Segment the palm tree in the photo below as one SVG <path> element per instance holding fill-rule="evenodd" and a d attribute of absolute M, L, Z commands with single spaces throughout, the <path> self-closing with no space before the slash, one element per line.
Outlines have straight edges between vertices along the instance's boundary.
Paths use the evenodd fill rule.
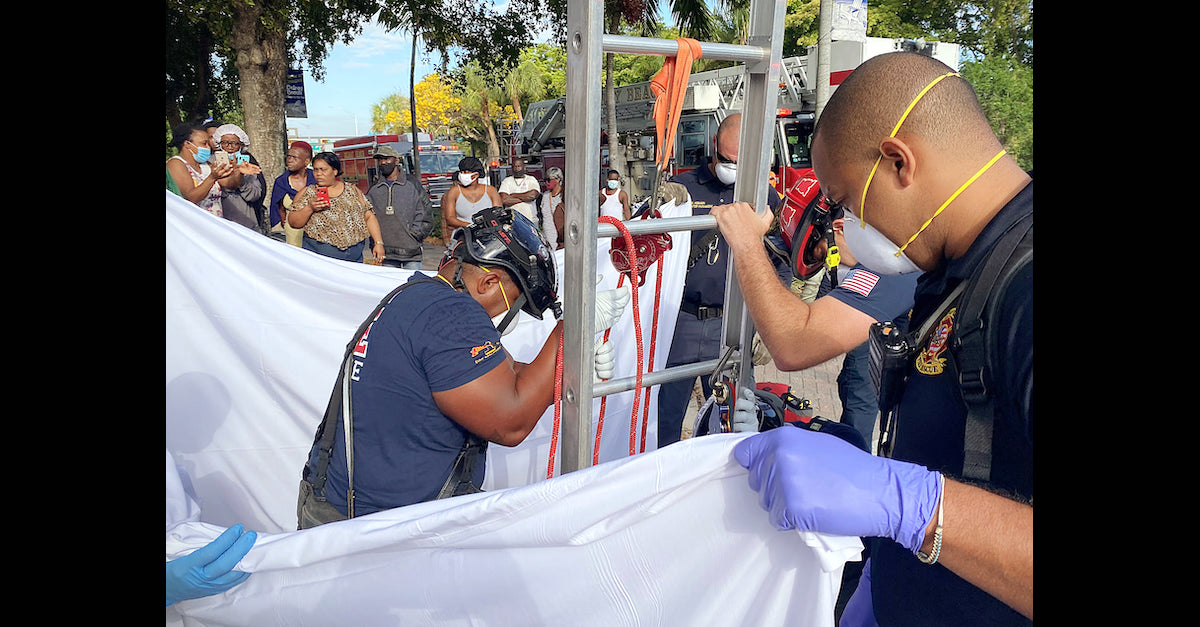
<path fill-rule="evenodd" d="M 423 0 L 384 0 L 380 10 L 376 17 L 378 23 L 386 29 L 408 31 L 412 33 L 412 46 L 410 64 L 409 102 L 413 142 L 411 158 L 415 177 L 420 177 L 420 161 L 418 153 L 419 133 L 417 122 L 415 88 L 415 71 L 418 39 L 423 38 L 426 43 L 426 49 L 436 48 L 440 50 L 444 59 L 451 40 L 450 21 L 439 11 L 440 3 L 430 2 Z"/>
<path fill-rule="evenodd" d="M 503 88 L 515 111 L 518 119 L 518 124 L 523 123 L 523 114 L 522 99 L 526 98 L 530 101 L 540 100 L 545 96 L 546 86 L 540 69 L 529 58 L 522 58 L 519 63 L 508 72 L 503 82 Z M 522 52 L 522 57 L 526 54 Z"/>
<path fill-rule="evenodd" d="M 608 22 L 606 31 L 611 34 L 620 33 L 622 24 L 630 26 L 632 31 L 643 37 L 655 36 L 659 30 L 657 0 L 605 0 L 605 12 Z M 713 17 L 704 0 L 670 0 L 670 9 L 682 37 L 689 37 L 703 41 L 711 38 L 713 31 Z M 605 53 L 605 92 L 610 168 L 625 172 L 625 156 L 619 149 L 620 144 L 616 126 L 615 87 L 613 77 L 613 53 Z M 725 0 L 726 2 L 737 3 L 744 0 Z"/>
<path fill-rule="evenodd" d="M 492 110 L 493 105 L 503 94 L 491 86 L 478 62 L 472 61 L 464 68 L 462 93 L 461 97 L 463 110 L 483 127 L 487 141 L 489 157 L 500 156 L 499 142 L 495 131 L 494 118 Z"/>

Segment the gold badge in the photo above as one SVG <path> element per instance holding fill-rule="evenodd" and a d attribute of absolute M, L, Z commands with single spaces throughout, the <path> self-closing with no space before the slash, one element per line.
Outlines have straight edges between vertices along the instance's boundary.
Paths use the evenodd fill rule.
<path fill-rule="evenodd" d="M 932 334 L 927 347 L 916 357 L 915 368 L 919 373 L 932 376 L 939 375 L 945 370 L 945 358 L 939 356 L 946 350 L 948 338 L 953 328 L 953 324 L 956 308 L 952 308 L 942 319 Z"/>

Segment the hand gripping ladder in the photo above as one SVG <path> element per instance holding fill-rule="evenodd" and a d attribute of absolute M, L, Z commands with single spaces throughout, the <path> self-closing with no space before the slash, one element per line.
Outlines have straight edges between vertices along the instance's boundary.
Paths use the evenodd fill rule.
<path fill-rule="evenodd" d="M 564 309 L 562 406 L 560 470 L 565 474 L 590 464 L 592 398 L 637 388 L 635 376 L 593 384 L 592 370 L 594 346 L 595 272 L 599 239 L 619 236 L 617 227 L 595 220 L 595 192 L 588 184 L 568 187 L 565 200 L 565 252 L 563 300 Z M 769 210 L 766 195 L 773 139 L 773 124 L 781 76 L 782 36 L 786 6 L 785 0 L 752 0 L 747 45 L 700 42 L 701 57 L 742 63 L 746 72 L 735 199 L 750 203 L 759 213 Z M 603 3 L 596 0 L 568 0 L 566 127 L 566 169 L 577 181 L 599 181 L 602 57 L 607 52 L 671 57 L 680 50 L 677 41 L 603 34 Z M 641 381 L 642 387 L 698 376 L 719 375 L 718 367 L 731 370 L 736 388 L 754 384 L 750 346 L 754 332 L 735 273 L 736 260 L 731 258 L 727 277 L 721 359 L 684 365 L 647 374 Z M 627 225 L 631 234 L 715 229 L 715 218 L 704 216 L 629 221 Z"/>

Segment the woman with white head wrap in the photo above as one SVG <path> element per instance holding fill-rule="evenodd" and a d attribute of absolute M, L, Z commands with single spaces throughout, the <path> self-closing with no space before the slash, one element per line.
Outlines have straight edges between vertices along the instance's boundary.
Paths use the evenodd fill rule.
<path fill-rule="evenodd" d="M 563 244 L 560 235 L 563 229 L 564 218 L 563 201 L 563 188 L 564 178 L 562 170 L 557 167 L 550 167 L 546 172 L 545 192 L 542 193 L 540 211 L 542 233 L 553 249 L 562 248 Z"/>
<path fill-rule="evenodd" d="M 213 138 L 218 145 L 219 150 L 214 158 L 219 158 L 223 151 L 236 167 L 235 174 L 220 181 L 223 194 L 223 213 L 225 218 L 252 229 L 261 231 L 263 221 L 261 215 L 263 211 L 262 203 L 266 190 L 265 179 L 257 162 L 248 151 L 250 143 L 248 135 L 236 124 L 223 124 L 216 129 Z"/>

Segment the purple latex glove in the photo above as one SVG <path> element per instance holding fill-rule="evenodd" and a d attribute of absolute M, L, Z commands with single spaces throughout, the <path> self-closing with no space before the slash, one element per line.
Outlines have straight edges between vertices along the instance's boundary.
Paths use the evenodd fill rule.
<path fill-rule="evenodd" d="M 884 537 L 894 540 L 915 554 L 923 542 L 926 529 L 936 510 L 941 493 L 939 474 L 915 464 L 873 456 L 836 437 L 816 432 L 785 426 L 752 436 L 739 442 L 733 452 L 735 459 L 749 471 L 749 486 L 759 493 L 759 505 L 769 513 L 771 524 L 780 529 L 793 529 L 845 536 Z"/>
<path fill-rule="evenodd" d="M 869 558 L 864 565 L 856 588 L 845 606 L 837 627 L 878 627 L 878 623 L 873 612 L 873 599 L 870 580 L 870 571 L 871 563 Z"/>

